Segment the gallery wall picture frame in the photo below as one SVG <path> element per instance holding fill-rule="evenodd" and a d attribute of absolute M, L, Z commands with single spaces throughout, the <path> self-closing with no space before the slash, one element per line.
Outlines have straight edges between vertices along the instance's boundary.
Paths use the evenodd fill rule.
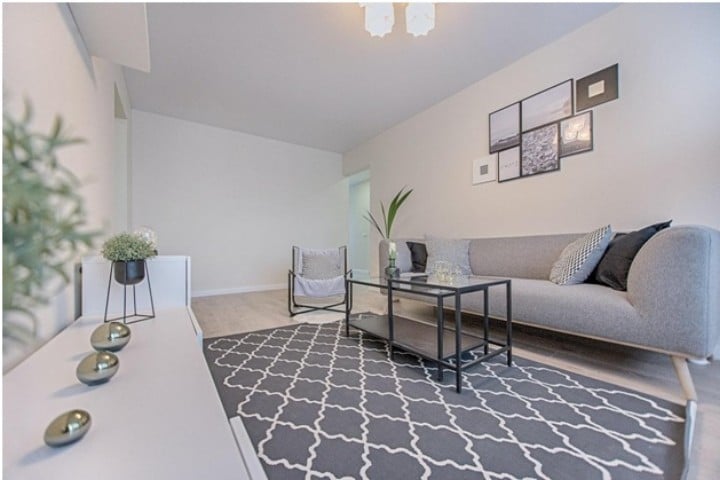
<path fill-rule="evenodd" d="M 576 113 L 593 107 L 619 98 L 619 88 L 618 81 L 619 63 L 611 66 L 584 77 L 576 81 Z"/>
<path fill-rule="evenodd" d="M 516 179 L 521 178 L 520 171 L 520 162 L 521 158 L 520 153 L 520 146 L 498 152 L 498 182 L 504 182 Z"/>
<path fill-rule="evenodd" d="M 559 141 L 559 123 L 553 123 L 523 133 L 521 140 L 521 176 L 525 177 L 560 170 Z"/>
<path fill-rule="evenodd" d="M 593 114 L 592 109 L 579 114 L 567 119 L 560 121 L 560 136 L 559 153 L 561 158 L 593 150 Z"/>
<path fill-rule="evenodd" d="M 497 180 L 497 159 L 495 153 L 481 158 L 477 158 L 473 160 L 473 179 L 472 181 L 473 185 L 489 182 L 493 182 Z"/>
<path fill-rule="evenodd" d="M 572 116 L 574 112 L 573 109 L 573 80 L 569 79 L 524 99 L 521 102 L 521 128 L 522 132 L 530 131 L 538 127 L 552 123 Z"/>
<path fill-rule="evenodd" d="M 513 147 L 518 146 L 520 141 L 520 102 L 516 102 L 503 108 L 490 113 L 489 116 L 489 153 L 493 153 Z"/>

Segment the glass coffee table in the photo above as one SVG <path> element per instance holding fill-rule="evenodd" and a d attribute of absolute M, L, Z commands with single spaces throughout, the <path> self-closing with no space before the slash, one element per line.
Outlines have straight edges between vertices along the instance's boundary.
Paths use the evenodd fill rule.
<path fill-rule="evenodd" d="M 391 359 L 395 358 L 393 349 L 398 348 L 435 362 L 438 370 L 438 380 L 442 381 L 445 367 L 456 373 L 456 389 L 459 394 L 462 388 L 462 371 L 505 352 L 508 366 L 512 366 L 512 303 L 511 280 L 497 277 L 459 276 L 442 280 L 434 276 L 422 275 L 420 276 L 395 278 L 373 277 L 348 278 L 345 285 L 349 296 L 346 305 L 346 336 L 350 335 L 350 326 L 386 341 L 389 346 Z M 437 316 L 435 325 L 413 320 L 393 314 L 393 295 L 398 292 L 436 298 Z M 355 284 L 379 288 L 387 292 L 387 314 L 351 314 L 352 304 L 352 291 Z M 489 335 L 489 319 L 488 308 L 490 288 L 504 286 L 506 295 L 506 329 L 504 342 L 491 339 Z M 462 295 L 473 292 L 484 292 L 484 306 L 482 336 L 462 331 Z M 444 302 L 447 297 L 453 298 L 455 328 L 446 327 L 443 312 Z M 472 359 L 464 359 L 463 355 L 469 352 L 475 352 Z"/>

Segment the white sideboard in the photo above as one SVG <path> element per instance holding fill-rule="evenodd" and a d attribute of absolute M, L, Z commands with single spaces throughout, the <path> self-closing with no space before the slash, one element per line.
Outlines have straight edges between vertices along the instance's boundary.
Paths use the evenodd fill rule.
<path fill-rule="evenodd" d="M 128 345 L 117 354 L 121 363 L 118 372 L 108 383 L 91 387 L 78 382 L 75 373 L 78 362 L 92 350 L 89 340 L 91 333 L 103 320 L 99 316 L 81 318 L 4 376 L 3 384 L 3 479 L 135 479 L 170 480 L 206 478 L 216 480 L 249 478 L 248 471 L 222 407 L 197 339 L 192 312 L 188 307 L 158 310 L 156 319 L 131 324 L 132 338 Z M 44 429 L 57 415 L 75 408 L 87 410 L 92 416 L 92 425 L 86 436 L 76 443 L 60 448 L 48 448 L 43 441 Z"/>
<path fill-rule="evenodd" d="M 99 257 L 84 258 L 82 264 L 82 316 L 3 377 L 3 479 L 129 479 L 176 480 L 209 478 L 214 480 L 251 478 L 263 478 L 264 474 L 241 424 L 231 426 L 225 415 L 202 352 L 202 333 L 190 307 L 190 258 L 185 256 L 160 256 L 148 261 L 156 318 L 129 325 L 133 335 L 128 345 L 117 353 L 120 365 L 117 374 L 107 383 L 91 387 L 82 384 L 76 377 L 76 368 L 82 358 L 93 351 L 90 342 L 91 333 L 102 323 L 111 263 Z M 58 448 L 47 447 L 43 440 L 45 428 L 55 417 L 71 409 L 82 409 L 90 412 L 92 424 L 86 436 L 74 444 Z M 111 314 L 122 313 L 122 287 L 113 280 L 111 284 Z M 139 313 L 150 308 L 145 280 L 136 286 Z"/>

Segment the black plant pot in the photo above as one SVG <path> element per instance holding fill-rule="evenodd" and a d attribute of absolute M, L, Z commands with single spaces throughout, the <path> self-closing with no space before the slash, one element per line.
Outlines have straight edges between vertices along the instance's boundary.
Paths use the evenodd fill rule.
<path fill-rule="evenodd" d="M 117 282 L 124 285 L 134 285 L 139 283 L 145 279 L 145 260 L 133 260 L 128 262 L 120 261 L 114 262 L 114 275 Z"/>

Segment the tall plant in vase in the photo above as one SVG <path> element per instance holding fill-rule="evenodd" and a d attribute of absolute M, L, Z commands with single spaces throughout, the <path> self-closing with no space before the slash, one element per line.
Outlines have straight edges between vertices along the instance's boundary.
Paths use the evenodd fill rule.
<path fill-rule="evenodd" d="M 392 199 L 387 209 L 382 201 L 381 204 L 382 220 L 383 220 L 382 226 L 369 210 L 364 218 L 372 224 L 383 238 L 388 240 L 388 266 L 385 272 L 386 276 L 393 277 L 398 275 L 400 270 L 396 267 L 397 249 L 397 245 L 391 239 L 391 233 L 393 224 L 400 206 L 404 203 L 413 191 L 412 189 L 407 190 L 404 186 Z"/>

